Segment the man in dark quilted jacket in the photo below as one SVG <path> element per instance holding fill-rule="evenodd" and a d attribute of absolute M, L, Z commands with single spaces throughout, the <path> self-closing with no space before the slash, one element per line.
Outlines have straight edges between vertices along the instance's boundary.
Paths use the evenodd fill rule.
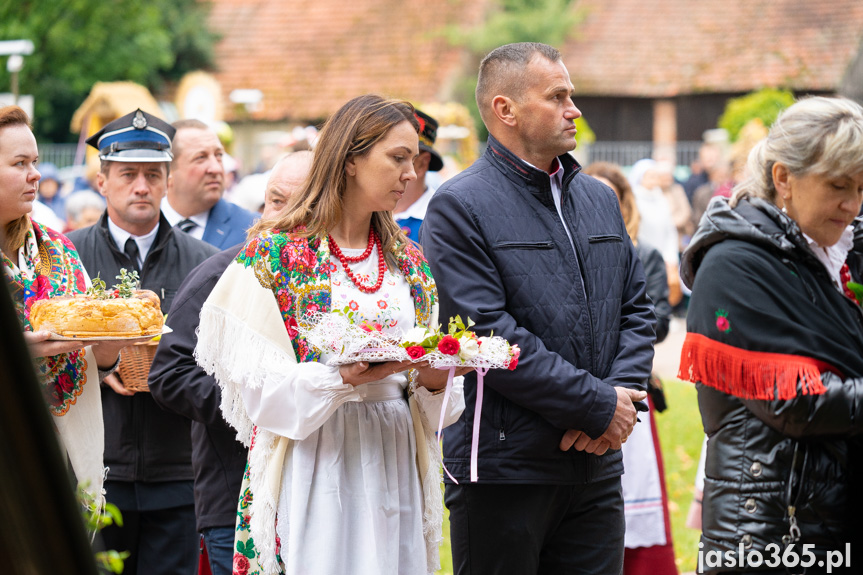
<path fill-rule="evenodd" d="M 478 335 L 493 333 L 519 345 L 522 351 L 516 370 L 491 370 L 485 377 L 478 441 L 472 440 L 478 384 L 476 373 L 465 376 L 466 409 L 461 420 L 444 431 L 444 462 L 458 483 L 447 481 L 445 499 L 450 512 L 453 557 L 456 574 L 547 573 L 620 574 L 624 550 L 624 519 L 620 477 L 623 471 L 620 449 L 635 425 L 652 365 L 655 317 L 646 294 L 644 273 L 625 228 L 613 190 L 580 172 L 580 166 L 568 153 L 576 147 L 574 120 L 581 115 L 571 99 L 572 82 L 558 51 L 544 44 L 522 43 L 503 46 L 489 53 L 480 66 L 476 96 L 481 115 L 489 133 L 487 152 L 465 171 L 445 183 L 432 198 L 420 236 L 440 292 L 442 319 L 459 314 L 475 320 Z M 471 459 L 475 459 L 477 481 L 471 481 Z"/>

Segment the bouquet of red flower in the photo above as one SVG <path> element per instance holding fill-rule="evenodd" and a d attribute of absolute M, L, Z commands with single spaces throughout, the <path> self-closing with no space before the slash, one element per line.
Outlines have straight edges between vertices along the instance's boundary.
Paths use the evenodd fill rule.
<path fill-rule="evenodd" d="M 459 315 L 450 319 L 447 332 L 442 332 L 439 328 L 430 330 L 420 327 L 415 328 L 406 333 L 401 344 L 414 361 L 427 361 L 431 367 L 450 370 L 443 401 L 446 405 L 452 389 L 455 371 L 459 367 L 473 367 L 476 371 L 476 389 L 474 419 L 470 466 L 470 474 L 472 483 L 478 480 L 477 463 L 479 424 L 481 417 L 483 398 L 484 378 L 489 369 L 515 369 L 520 355 L 519 347 L 498 336 L 478 337 L 470 328 L 476 324 L 469 318 L 464 323 Z M 443 428 L 444 413 L 442 410 L 438 424 L 438 438 Z M 444 470 L 454 482 L 458 482 L 443 465 Z"/>
<path fill-rule="evenodd" d="M 469 318 L 464 323 L 459 315 L 450 319 L 447 332 L 443 333 L 440 329 L 431 330 L 419 327 L 410 330 L 404 335 L 401 343 L 410 358 L 416 361 L 428 361 L 433 367 L 444 367 L 459 366 L 515 369 L 520 352 L 518 345 L 510 345 L 504 338 L 490 336 L 486 337 L 478 337 L 470 328 L 476 324 Z"/>

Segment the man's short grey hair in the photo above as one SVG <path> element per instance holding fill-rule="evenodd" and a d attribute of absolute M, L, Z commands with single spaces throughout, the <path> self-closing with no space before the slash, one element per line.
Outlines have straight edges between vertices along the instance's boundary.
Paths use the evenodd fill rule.
<path fill-rule="evenodd" d="M 104 210 L 105 206 L 105 200 L 97 193 L 90 190 L 80 190 L 69 195 L 65 204 L 66 215 L 68 220 L 78 220 L 85 209 L 92 208 L 100 210 Z"/>
<path fill-rule="evenodd" d="M 483 121 L 488 125 L 487 114 L 491 106 L 491 99 L 498 95 L 504 95 L 515 100 L 520 100 L 526 86 L 526 70 L 531 61 L 539 55 L 552 62 L 557 62 L 561 60 L 560 51 L 546 44 L 531 42 L 523 42 L 504 45 L 497 48 L 484 57 L 480 65 L 476 90 L 476 101 Z"/>
<path fill-rule="evenodd" d="M 184 119 L 175 121 L 171 125 L 178 131 L 182 129 L 194 129 L 207 130 L 212 128 L 202 121 L 197 119 L 192 118 L 190 119 Z"/>

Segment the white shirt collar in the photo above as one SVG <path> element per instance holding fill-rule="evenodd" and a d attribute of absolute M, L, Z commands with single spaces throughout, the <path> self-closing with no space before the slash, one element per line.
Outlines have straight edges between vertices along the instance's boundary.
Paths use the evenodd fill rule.
<path fill-rule="evenodd" d="M 550 173 L 549 176 L 552 183 L 552 188 L 557 187 L 558 191 L 562 188 L 562 179 L 564 171 L 562 164 L 558 158 L 555 158 L 555 160 L 557 167 L 554 172 Z"/>
<path fill-rule="evenodd" d="M 394 213 L 394 218 L 397 220 L 404 220 L 412 217 L 420 220 L 424 219 L 430 200 L 434 193 L 435 189 L 427 185 L 426 189 L 418 199 L 406 209 L 402 212 Z"/>
<path fill-rule="evenodd" d="M 835 286 L 842 290 L 845 288 L 841 284 L 841 277 L 840 272 L 847 259 L 848 254 L 853 247 L 854 241 L 854 231 L 852 226 L 848 226 L 843 232 L 838 242 L 832 246 L 826 247 L 819 246 L 813 239 L 804 233 L 803 234 L 813 252 L 826 268 Z"/>
<path fill-rule="evenodd" d="M 122 251 L 124 251 L 125 243 L 130 237 L 134 239 L 139 248 L 139 256 L 138 267 L 142 270 L 143 263 L 156 238 L 159 228 L 159 223 L 148 233 L 142 236 L 135 236 L 116 225 L 109 216 L 108 221 L 109 231 L 117 246 Z"/>
<path fill-rule="evenodd" d="M 554 160 L 556 167 L 554 171 L 550 173 L 546 172 L 549 176 L 552 181 L 552 187 L 556 184 L 559 189 L 562 184 L 563 168 L 562 164 L 559 159 L 560 158 L 555 157 Z M 538 168 L 529 162 L 520 158 L 523 163 L 537 170 L 545 172 L 545 170 Z"/>
<path fill-rule="evenodd" d="M 201 213 L 192 215 L 188 219 L 198 225 L 187 233 L 197 239 L 202 239 L 206 227 L 208 222 L 210 209 Z M 170 204 L 166 194 L 161 203 L 161 210 L 172 227 L 176 226 L 178 223 L 186 218 L 177 212 Z"/>
<path fill-rule="evenodd" d="M 562 177 L 564 172 L 562 164 L 558 158 L 555 158 L 556 168 L 552 173 L 548 174 L 550 181 L 550 185 L 554 203 L 559 216 L 571 244 L 574 250 L 574 245 L 570 231 L 563 216 L 561 204 L 562 200 Z M 525 164 L 535 169 L 539 169 L 528 162 L 522 159 Z"/>

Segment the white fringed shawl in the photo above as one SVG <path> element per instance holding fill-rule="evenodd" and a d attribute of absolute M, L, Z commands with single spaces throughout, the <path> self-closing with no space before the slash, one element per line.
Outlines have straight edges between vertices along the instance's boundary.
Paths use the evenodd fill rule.
<path fill-rule="evenodd" d="M 284 459 L 290 440 L 254 426 L 246 411 L 242 396 L 242 385 L 257 389 L 270 379 L 281 380 L 288 374 L 297 359 L 272 290 L 262 287 L 253 268 L 234 262 L 226 270 L 202 308 L 195 356 L 198 364 L 216 379 L 222 391 L 221 410 L 226 421 L 237 430 L 237 439 L 249 448 L 250 486 L 253 496 L 250 508 L 250 537 L 255 541 L 260 563 L 267 573 L 278 573 L 280 569 L 276 557 L 276 536 L 275 523 Z M 410 405 L 417 440 L 418 466 L 424 501 L 423 530 L 425 538 L 428 570 L 432 573 L 439 568 L 438 548 L 441 541 L 443 510 L 440 488 L 441 479 L 439 446 L 433 429 L 412 395 Z"/>

